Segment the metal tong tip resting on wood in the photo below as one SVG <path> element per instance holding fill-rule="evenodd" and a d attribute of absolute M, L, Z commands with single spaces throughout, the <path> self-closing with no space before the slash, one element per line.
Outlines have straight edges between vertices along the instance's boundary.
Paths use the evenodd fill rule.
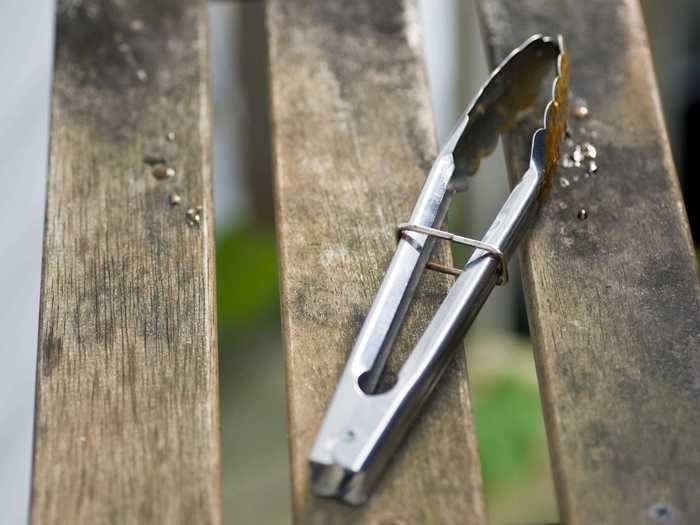
<path fill-rule="evenodd" d="M 507 281 L 507 261 L 531 222 L 542 192 L 558 160 L 568 112 L 568 61 L 562 37 L 556 39 L 536 34 L 511 52 L 492 74 L 466 110 L 432 166 L 409 221 L 399 225 L 399 241 L 391 262 L 353 348 L 310 454 L 312 486 L 317 495 L 335 497 L 357 506 L 367 501 L 370 490 L 411 425 L 494 286 Z M 534 132 L 528 169 L 513 189 L 491 226 L 480 242 L 439 230 L 445 219 L 452 195 L 465 189 L 467 177 L 475 173 L 482 158 L 495 148 L 500 133 L 511 127 L 522 113 L 532 107 L 541 93 L 543 80 L 552 73 L 554 77 L 551 97 L 546 105 L 543 127 Z M 426 267 L 457 275 L 446 297 L 400 370 L 395 384 L 387 391 L 377 393 L 379 380 L 422 273 Z M 428 264 L 435 241 L 439 238 L 472 246 L 475 250 L 462 270 Z"/>

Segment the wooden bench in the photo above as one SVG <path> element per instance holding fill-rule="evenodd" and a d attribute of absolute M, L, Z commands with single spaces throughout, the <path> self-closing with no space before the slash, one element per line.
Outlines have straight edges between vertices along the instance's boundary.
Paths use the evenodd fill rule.
<path fill-rule="evenodd" d="M 221 523 L 210 105 L 207 64 L 207 13 L 204 1 L 82 3 L 59 0 L 38 355 L 36 424 L 31 507 L 32 523 Z M 700 290 L 689 231 L 664 126 L 644 26 L 637 0 L 562 0 L 553 4 L 530 0 L 480 0 L 486 46 L 492 65 L 531 33 L 565 34 L 571 57 L 572 90 L 589 102 L 591 118 L 571 125 L 574 135 L 596 134 L 600 175 L 567 188 L 554 184 L 520 256 L 562 523 L 572 524 L 690 524 L 700 522 L 700 410 Z M 395 225 L 407 218 L 436 149 L 417 10 L 411 0 L 270 0 L 266 3 L 283 325 L 286 352 L 294 522 L 301 524 L 369 523 L 373 524 L 486 523 L 464 358 L 460 352 L 368 504 L 358 509 L 314 497 L 309 491 L 307 454 L 348 352 L 393 251 Z M 391 361 L 400 362 L 450 283 L 447 276 L 427 275 Z M 522 172 L 530 129 L 519 127 L 507 136 L 506 149 L 511 181 Z M 586 221 L 576 217 L 582 206 L 589 212 Z"/>

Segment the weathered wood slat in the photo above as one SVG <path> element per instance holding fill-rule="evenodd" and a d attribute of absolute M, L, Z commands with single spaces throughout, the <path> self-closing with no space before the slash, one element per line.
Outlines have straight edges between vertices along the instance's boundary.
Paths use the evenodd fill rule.
<path fill-rule="evenodd" d="M 436 149 L 415 4 L 409 1 L 273 0 L 267 4 L 267 23 L 269 31 L 273 133 L 283 317 L 288 381 L 291 465 L 295 521 L 300 524 L 383 523 L 484 523 L 484 516 L 478 458 L 469 407 L 464 359 L 460 355 L 440 386 L 365 508 L 349 508 L 339 503 L 314 497 L 309 490 L 307 456 L 348 354 L 395 247 L 395 226 L 409 216 Z M 446 289 L 445 276 L 427 275 L 392 358 L 404 356 Z"/>
<path fill-rule="evenodd" d="M 576 142 L 591 141 L 597 148 L 598 174 L 574 180 L 575 171 L 559 169 L 571 184 L 564 188 L 555 180 L 535 228 L 521 255 L 530 322 L 534 341 L 562 519 L 566 524 L 700 523 L 700 448 L 697 444 L 700 426 L 700 291 L 686 218 L 664 127 L 646 34 L 637 0 L 605 0 L 544 2 L 540 0 L 484 0 L 480 2 L 488 51 L 494 64 L 524 38 L 536 32 L 565 35 L 570 53 L 572 93 L 587 100 L 591 116 L 585 120 L 572 119 L 569 126 Z M 512 178 L 523 172 L 529 131 L 524 129 L 514 131 L 506 151 Z M 576 218 L 582 207 L 588 211 L 588 219 Z"/>
<path fill-rule="evenodd" d="M 218 399 L 207 51 L 207 14 L 205 1 L 142 1 L 74 2 L 66 0 L 58 3 L 49 170 L 38 355 L 36 426 L 31 511 L 33 523 L 220 523 Z M 203 206 L 198 226 L 194 217 L 186 221 L 187 206 Z M 152 173 L 165 174 L 165 166 L 175 169 L 175 176 L 157 179 Z M 172 207 L 169 196 L 177 192 L 182 204 Z M 161 156 L 164 166 L 145 164 Z"/>

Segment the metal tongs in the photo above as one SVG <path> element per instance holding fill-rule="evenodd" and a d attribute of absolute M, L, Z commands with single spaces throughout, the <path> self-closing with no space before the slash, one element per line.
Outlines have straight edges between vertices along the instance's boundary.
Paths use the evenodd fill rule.
<path fill-rule="evenodd" d="M 466 110 L 433 165 L 408 223 L 398 225 L 400 239 L 392 260 L 357 339 L 310 454 L 312 485 L 318 495 L 336 497 L 350 504 L 359 505 L 367 500 L 371 488 L 414 420 L 494 286 L 507 280 L 507 261 L 530 223 L 538 206 L 538 198 L 559 158 L 561 141 L 565 133 L 568 108 L 568 63 L 563 39 L 534 35 L 513 51 L 497 68 Z M 542 80 L 549 74 L 556 74 L 544 117 L 544 127 L 534 132 L 528 169 L 514 188 L 482 240 L 467 239 L 441 230 L 453 193 L 465 189 L 467 177 L 475 173 L 482 157 L 494 150 L 500 133 L 513 125 L 518 116 L 533 105 L 541 91 Z M 456 280 L 425 331 L 399 371 L 397 381 L 388 391 L 377 393 L 379 380 L 425 266 L 457 275 Z M 473 246 L 475 250 L 462 271 L 428 264 L 436 237 Z"/>

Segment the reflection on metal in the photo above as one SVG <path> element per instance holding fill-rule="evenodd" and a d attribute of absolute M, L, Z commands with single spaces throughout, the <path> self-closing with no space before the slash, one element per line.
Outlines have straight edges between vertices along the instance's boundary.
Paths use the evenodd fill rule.
<path fill-rule="evenodd" d="M 562 40 L 535 35 L 512 52 L 494 72 L 469 106 L 434 163 L 408 223 L 399 226 L 401 237 L 391 262 L 356 342 L 310 454 L 310 463 L 313 488 L 320 496 L 332 496 L 354 505 L 366 502 L 370 490 L 428 397 L 461 340 L 495 285 L 506 276 L 505 262 L 520 240 L 538 205 L 538 199 L 559 159 L 561 142 L 565 134 L 568 109 L 568 60 Z M 543 127 L 534 132 L 529 167 L 509 196 L 483 239 L 476 241 L 440 231 L 453 193 L 465 189 L 467 177 L 476 172 L 482 158 L 495 148 L 500 133 L 508 129 L 536 102 L 545 78 L 554 75 L 551 97 L 546 105 Z M 436 237 L 461 242 L 477 248 L 460 273 L 444 266 L 439 269 L 458 275 L 443 302 L 399 372 L 396 382 L 390 389 L 380 392 L 379 383 L 392 345 L 396 338 L 422 273 L 428 265 Z"/>

